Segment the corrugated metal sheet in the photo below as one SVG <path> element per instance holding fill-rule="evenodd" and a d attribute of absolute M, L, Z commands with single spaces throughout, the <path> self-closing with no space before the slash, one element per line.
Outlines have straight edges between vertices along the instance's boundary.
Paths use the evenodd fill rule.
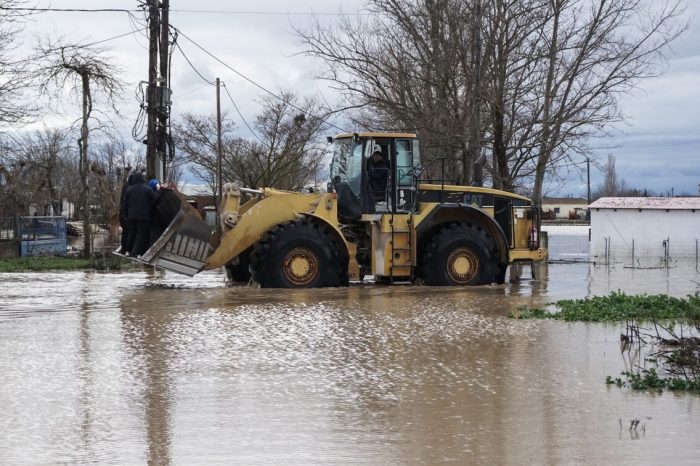
<path fill-rule="evenodd" d="M 700 209 L 700 197 L 603 197 L 592 203 L 588 207 L 592 209 L 631 209 L 654 210 L 689 210 Z"/>

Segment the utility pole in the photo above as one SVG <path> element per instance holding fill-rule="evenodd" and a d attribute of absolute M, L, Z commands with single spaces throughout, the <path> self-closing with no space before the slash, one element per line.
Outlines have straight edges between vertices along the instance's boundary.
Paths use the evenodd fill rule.
<path fill-rule="evenodd" d="M 159 109 L 159 123 L 156 131 L 157 137 L 157 151 L 162 162 L 161 169 L 161 173 L 157 173 L 156 178 L 163 180 L 166 176 L 166 166 L 168 141 L 167 140 L 169 125 L 170 102 L 169 49 L 169 0 L 161 0 L 160 49 L 160 74 L 163 81 L 161 87 L 162 94 L 166 103 L 160 102 Z"/>
<path fill-rule="evenodd" d="M 168 42 L 169 26 L 169 0 L 147 0 L 149 28 L 149 51 L 147 105 L 147 132 L 146 175 L 147 179 L 156 178 L 162 179 L 165 172 L 165 158 L 167 147 L 167 136 L 170 100 L 170 90 L 168 86 L 168 56 L 169 46 Z"/>
<path fill-rule="evenodd" d="M 147 0 L 148 11 L 149 33 L 149 51 L 148 74 L 147 101 L 147 131 L 146 176 L 147 179 L 155 178 L 157 158 L 156 147 L 156 104 L 157 99 L 156 92 L 156 88 L 158 53 L 159 27 L 159 15 L 158 0 Z"/>
<path fill-rule="evenodd" d="M 217 76 L 216 81 L 216 99 L 217 121 L 217 182 L 218 190 L 217 209 L 223 197 L 222 180 L 222 128 L 221 117 L 220 94 L 220 80 Z"/>

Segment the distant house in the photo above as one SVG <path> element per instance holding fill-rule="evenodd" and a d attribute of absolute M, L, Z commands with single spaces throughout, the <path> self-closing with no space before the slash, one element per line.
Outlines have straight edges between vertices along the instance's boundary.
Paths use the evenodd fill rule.
<path fill-rule="evenodd" d="M 696 250 L 700 241 L 700 197 L 603 197 L 589 205 L 591 213 L 591 255 L 600 258 L 605 257 L 607 253 L 611 259 L 627 262 L 635 257 L 634 265 L 638 265 L 642 260 L 647 263 L 662 260 L 668 256 L 671 260 L 686 257 L 695 258 Z"/>
<path fill-rule="evenodd" d="M 543 198 L 542 203 L 543 218 L 548 219 L 581 219 L 585 218 L 586 210 L 588 203 L 586 199 L 578 198 Z"/>
<path fill-rule="evenodd" d="M 202 217 L 210 226 L 214 227 L 216 224 L 216 197 L 211 195 L 196 195 L 190 197 L 190 202 L 198 211 Z"/>

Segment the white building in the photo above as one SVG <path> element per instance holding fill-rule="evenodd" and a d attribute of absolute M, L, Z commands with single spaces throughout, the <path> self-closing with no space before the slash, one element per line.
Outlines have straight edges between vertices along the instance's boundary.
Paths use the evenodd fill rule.
<path fill-rule="evenodd" d="M 608 197 L 601 198 L 590 205 L 591 219 L 591 236 L 590 249 L 592 258 L 603 261 L 606 257 L 611 261 L 627 263 L 636 266 L 657 264 L 661 261 L 688 258 L 695 259 L 700 238 L 700 197 L 671 198 L 665 197 Z"/>
<path fill-rule="evenodd" d="M 543 198 L 542 203 L 542 209 L 545 219 L 580 219 L 585 218 L 586 209 L 588 202 L 586 199 L 578 198 Z"/>

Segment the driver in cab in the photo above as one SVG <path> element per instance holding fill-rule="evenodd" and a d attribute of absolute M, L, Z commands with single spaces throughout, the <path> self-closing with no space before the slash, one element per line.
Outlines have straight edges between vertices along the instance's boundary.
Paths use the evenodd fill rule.
<path fill-rule="evenodd" d="M 375 202 L 381 202 L 386 200 L 385 197 L 389 173 L 389 165 L 382 153 L 381 147 L 375 144 L 372 155 L 368 162 L 368 169 L 369 187 Z"/>

